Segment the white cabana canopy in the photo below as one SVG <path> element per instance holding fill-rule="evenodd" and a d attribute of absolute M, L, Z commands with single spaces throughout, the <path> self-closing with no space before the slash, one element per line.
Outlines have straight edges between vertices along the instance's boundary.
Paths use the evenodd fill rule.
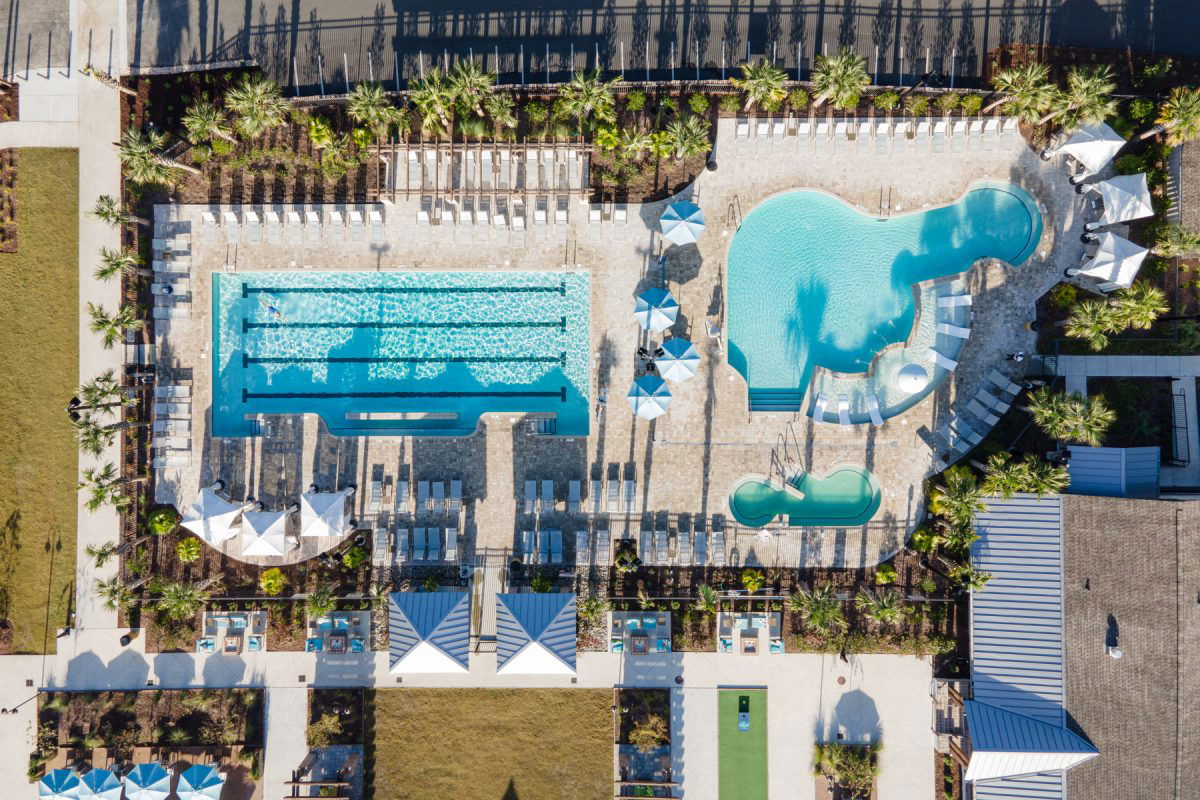
<path fill-rule="evenodd" d="M 1100 288 L 1107 291 L 1129 287 L 1135 278 L 1143 261 L 1148 254 L 1148 250 L 1128 240 L 1110 233 L 1105 233 L 1100 237 L 1098 250 L 1092 258 L 1084 262 L 1079 273 L 1097 279 L 1100 283 Z"/>
<path fill-rule="evenodd" d="M 1089 174 L 1097 173 L 1107 164 L 1126 143 L 1110 126 L 1102 122 L 1082 126 L 1059 147 L 1054 152 L 1068 154 L 1082 165 Z"/>
<path fill-rule="evenodd" d="M 353 489 L 344 489 L 334 492 L 309 492 L 301 495 L 300 536 L 341 536 L 347 529 L 346 501 Z"/>
<path fill-rule="evenodd" d="M 652 420 L 666 413 L 670 403 L 671 397 L 670 392 L 662 378 L 652 375 L 643 375 L 635 381 L 633 386 L 627 396 L 632 410 L 636 415 L 645 419 Z"/>
<path fill-rule="evenodd" d="M 1144 173 L 1117 176 L 1090 186 L 1092 190 L 1098 193 L 1104 206 L 1104 212 L 1100 219 L 1085 226 L 1090 229 L 1106 225 L 1152 216 L 1154 212 L 1151 202 L 1151 198 Z"/>
<path fill-rule="evenodd" d="M 670 205 L 663 214 L 660 220 L 661 229 L 665 238 L 675 244 L 680 245 L 696 243 L 705 226 L 705 219 L 702 210 L 694 203 L 687 201 L 678 201 Z"/>
<path fill-rule="evenodd" d="M 635 318 L 642 328 L 655 332 L 661 332 L 672 326 L 678 316 L 679 306 L 669 291 L 661 288 L 653 288 L 646 291 L 637 298 L 634 312 Z"/>
<path fill-rule="evenodd" d="M 695 376 L 700 362 L 700 356 L 695 346 L 688 339 L 672 338 L 662 344 L 663 355 L 656 358 L 654 363 L 661 377 L 669 381 L 680 382 L 687 380 Z"/>
<path fill-rule="evenodd" d="M 288 540 L 287 535 L 289 513 L 285 512 L 271 511 L 248 511 L 243 514 L 242 535 L 242 554 L 257 556 L 281 556 L 293 546 Z"/>
<path fill-rule="evenodd" d="M 235 504 L 219 496 L 213 488 L 207 487 L 201 490 L 197 498 L 182 519 L 181 525 L 194 533 L 209 544 L 215 545 L 239 535 L 243 505 Z"/>

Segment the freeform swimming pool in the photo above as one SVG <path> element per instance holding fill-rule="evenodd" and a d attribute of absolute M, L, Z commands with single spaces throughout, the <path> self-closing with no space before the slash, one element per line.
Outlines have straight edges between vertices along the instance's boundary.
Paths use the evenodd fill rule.
<path fill-rule="evenodd" d="M 1003 182 L 976 183 L 956 204 L 880 220 L 862 213 L 832 195 L 810 190 L 788 192 L 765 200 L 747 215 L 728 249 L 729 362 L 748 380 L 752 409 L 798 409 L 815 365 L 844 373 L 864 373 L 882 347 L 906 340 L 914 324 L 913 284 L 963 272 L 980 258 L 996 258 L 1018 266 L 1036 249 L 1043 224 L 1035 201 L 1023 189 Z"/>
<path fill-rule="evenodd" d="M 738 481 L 729 495 L 729 510 L 741 525 L 762 528 L 780 515 L 788 515 L 788 525 L 806 527 L 852 527 L 867 523 L 878 510 L 881 502 L 880 486 L 875 476 L 864 468 L 852 465 L 838 465 L 821 478 L 807 472 L 793 478 L 783 487 L 762 475 L 748 475 Z"/>
<path fill-rule="evenodd" d="M 586 435 L 589 421 L 588 382 L 589 278 L 578 272 L 504 273 L 484 272 L 287 272 L 214 273 L 213 300 L 214 369 L 213 436 L 249 436 L 257 431 L 254 414 L 318 413 L 335 435 L 466 435 L 474 431 L 480 415 L 487 412 L 554 412 L 557 434 Z"/>

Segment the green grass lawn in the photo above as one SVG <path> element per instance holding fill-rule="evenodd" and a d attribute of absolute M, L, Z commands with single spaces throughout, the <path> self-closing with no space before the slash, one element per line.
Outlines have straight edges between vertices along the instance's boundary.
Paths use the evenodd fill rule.
<path fill-rule="evenodd" d="M 4 390 L 0 392 L 0 617 L 12 623 L 14 652 L 34 653 L 55 652 L 54 628 L 64 625 L 73 602 L 76 537 L 76 488 L 77 452 L 64 406 L 76 389 L 78 372 L 78 153 L 67 149 L 22 149 L 19 153 L 17 187 L 18 253 L 0 253 L 0 313 L 7 331 L 0 339 L 0 375 L 4 375 Z"/>
<path fill-rule="evenodd" d="M 767 691 L 760 689 L 726 689 L 719 692 L 719 797 L 723 800 L 764 800 L 767 796 Z M 750 717 L 750 726 L 747 732 L 740 731 L 738 725 L 739 708 L 742 698 L 747 698 Z"/>
<path fill-rule="evenodd" d="M 560 689 L 508 690 L 395 688 L 375 691 L 367 729 L 373 728 L 373 741 L 366 742 L 374 771 L 373 796 L 376 800 L 596 800 L 613 797 L 612 690 Z"/>

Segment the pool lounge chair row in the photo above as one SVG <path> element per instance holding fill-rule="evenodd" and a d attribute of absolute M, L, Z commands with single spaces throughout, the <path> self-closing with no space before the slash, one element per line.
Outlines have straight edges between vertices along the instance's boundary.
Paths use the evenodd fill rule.
<path fill-rule="evenodd" d="M 205 244 L 217 244 L 220 230 L 224 230 L 225 242 L 233 244 L 275 244 L 366 243 L 369 227 L 371 244 L 382 244 L 383 238 L 384 215 L 380 208 L 343 210 L 338 208 L 322 211 L 296 209 L 280 211 L 268 207 L 241 211 L 226 210 L 219 213 L 205 210 L 201 212 L 201 225 Z"/>
<path fill-rule="evenodd" d="M 550 513 L 556 510 L 557 505 L 555 497 L 555 482 L 551 480 L 543 480 L 539 482 L 535 480 L 526 480 L 524 484 L 524 491 L 521 498 L 523 513 L 528 514 Z M 568 513 L 580 513 L 582 509 L 582 482 L 578 480 L 569 480 L 567 484 L 567 497 L 565 509 Z"/>
<path fill-rule="evenodd" d="M 372 562 L 377 564 L 419 562 L 459 563 L 458 528 L 450 527 L 444 528 L 444 539 L 442 529 L 434 528 L 417 527 L 410 530 L 406 528 L 398 528 L 393 534 L 391 552 L 380 556 L 379 549 L 381 542 L 385 548 L 388 543 L 387 529 L 376 529 L 375 534 L 376 551 Z"/>
<path fill-rule="evenodd" d="M 190 386 L 181 384 L 160 384 L 155 387 L 154 396 L 152 431 L 153 468 L 157 470 L 182 468 L 190 464 L 192 456 L 190 430 L 192 399 Z"/>
<path fill-rule="evenodd" d="M 871 392 L 864 399 L 871 425 L 880 426 L 884 424 L 877 395 Z M 837 397 L 837 408 L 838 422 L 842 427 L 847 427 L 853 424 L 850 415 L 850 400 L 848 395 L 840 393 Z M 828 410 L 829 398 L 822 392 L 818 392 L 814 402 L 812 413 L 812 419 L 816 422 L 824 423 L 828 421 L 825 417 Z"/>
<path fill-rule="evenodd" d="M 439 191 L 451 193 L 534 192 L 561 192 L 582 191 L 588 184 L 588 160 L 585 153 L 577 149 L 541 148 L 466 148 L 453 150 L 420 147 L 397 152 L 396 188 L 410 193 Z"/>
<path fill-rule="evenodd" d="M 471 241 L 481 243 L 490 243 L 521 248 L 525 246 L 527 230 L 532 230 L 537 241 L 548 241 L 552 230 L 555 241 L 566 242 L 570 213 L 570 198 L 565 195 L 554 197 L 552 210 L 550 196 L 541 195 L 534 198 L 531 218 L 524 200 L 504 197 L 492 197 L 464 198 L 460 203 L 444 198 L 423 197 L 416 218 L 420 238 L 425 242 L 430 241 L 432 229 L 436 228 L 441 236 L 451 235 L 456 242 Z"/>
<path fill-rule="evenodd" d="M 872 153 L 879 156 L 912 152 L 940 152 L 963 153 L 994 150 L 998 142 L 1010 142 L 1017 134 L 1017 120 L 1013 118 L 976 118 L 971 120 L 928 117 L 914 120 L 881 118 L 859 119 L 814 118 L 740 119 L 735 122 L 735 153 L 744 158 L 753 147 L 755 157 L 764 158 L 781 153 L 790 146 L 798 148 L 804 146 L 818 154 Z"/>
<path fill-rule="evenodd" d="M 534 563 L 555 565 L 563 563 L 563 538 L 562 531 L 557 529 L 547 530 L 521 530 L 519 539 L 520 553 L 523 563 L 530 564 Z"/>
<path fill-rule="evenodd" d="M 655 566 L 705 566 L 710 563 L 716 566 L 725 566 L 727 562 L 726 539 L 722 520 L 714 518 L 709 531 L 704 518 L 696 518 L 692 526 L 683 526 L 671 532 L 662 529 L 642 530 L 638 538 L 638 555 L 644 565 Z M 709 539 L 711 533 L 711 550 Z"/>
<path fill-rule="evenodd" d="M 395 503 L 395 513 L 400 514 L 418 514 L 425 512 L 458 514 L 463 508 L 462 481 L 455 479 L 449 481 L 449 493 L 447 497 L 446 481 L 434 481 L 422 480 L 417 482 L 415 504 L 411 504 L 410 482 L 406 479 L 397 480 Z M 373 481 L 371 491 L 373 496 L 375 488 Z"/>

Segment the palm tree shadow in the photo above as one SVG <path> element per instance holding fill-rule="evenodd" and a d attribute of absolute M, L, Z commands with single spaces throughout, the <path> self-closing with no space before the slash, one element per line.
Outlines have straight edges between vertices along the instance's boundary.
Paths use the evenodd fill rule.
<path fill-rule="evenodd" d="M 501 799 L 502 800 L 519 800 L 519 795 L 516 790 L 514 780 L 510 777 L 508 785 Z"/>

